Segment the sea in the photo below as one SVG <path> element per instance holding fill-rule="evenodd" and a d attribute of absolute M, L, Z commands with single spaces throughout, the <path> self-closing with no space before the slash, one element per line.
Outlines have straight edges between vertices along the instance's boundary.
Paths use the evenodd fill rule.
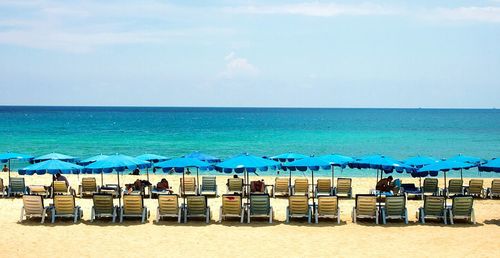
<path fill-rule="evenodd" d="M 382 154 L 400 160 L 417 155 L 424 155 L 439 158 L 447 158 L 459 154 L 478 157 L 486 160 L 500 156 L 500 109 L 420 109 L 334 108 L 218 108 L 196 107 L 69 107 L 35 106 L 0 106 L 0 152 L 11 151 L 30 154 L 35 156 L 55 152 L 85 158 L 98 154 L 124 154 L 134 156 L 146 153 L 153 153 L 177 158 L 193 151 L 199 151 L 225 159 L 243 153 L 261 156 L 270 156 L 286 152 L 294 152 L 310 155 L 339 154 L 355 157 L 376 154 Z M 374 176 L 376 171 L 347 169 L 339 172 L 341 176 L 361 177 Z M 473 177 L 498 177 L 498 174 L 481 172 L 471 169 L 463 174 Z M 25 166 L 24 162 L 13 162 L 14 169 Z M 322 171 L 326 176 L 330 171 Z"/>

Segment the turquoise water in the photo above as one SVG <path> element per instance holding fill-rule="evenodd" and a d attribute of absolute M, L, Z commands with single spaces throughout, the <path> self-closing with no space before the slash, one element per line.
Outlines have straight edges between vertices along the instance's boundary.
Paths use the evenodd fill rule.
<path fill-rule="evenodd" d="M 2 106 L 0 110 L 0 152 L 13 151 L 38 155 L 54 152 L 58 152 L 84 158 L 100 153 L 107 154 L 121 153 L 134 156 L 145 153 L 155 153 L 170 156 L 178 156 L 197 150 L 225 158 L 244 152 L 256 155 L 274 155 L 289 151 L 317 155 L 333 153 L 354 156 L 374 154 L 384 154 L 399 159 L 418 154 L 444 158 L 461 153 L 486 159 L 500 156 L 500 110 L 442 109 L 288 109 L 266 108 L 155 108 L 121 107 L 17 107 Z M 343 175 L 374 175 L 374 171 L 345 170 Z M 474 169 L 470 173 L 477 177 L 478 172 Z M 481 173 L 482 177 L 492 175 L 487 173 Z"/>

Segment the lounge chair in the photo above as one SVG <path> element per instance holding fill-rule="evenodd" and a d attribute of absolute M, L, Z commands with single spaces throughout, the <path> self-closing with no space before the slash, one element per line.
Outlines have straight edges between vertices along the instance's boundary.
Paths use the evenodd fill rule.
<path fill-rule="evenodd" d="M 352 198 L 352 188 L 351 183 L 352 185 L 352 179 L 350 178 L 338 178 L 336 187 L 334 187 L 334 194 L 338 196 L 343 195 L 345 195 L 348 199 Z"/>
<path fill-rule="evenodd" d="M 93 196 L 93 205 L 91 211 L 91 222 L 93 222 L 96 218 L 111 217 L 113 223 L 116 221 L 118 206 L 115 206 L 113 200 L 113 195 L 104 193 L 94 193 Z"/>
<path fill-rule="evenodd" d="M 493 198 L 494 197 L 500 197 L 500 180 L 498 179 L 494 179 L 493 181 L 492 179 L 491 187 L 487 189 L 487 196 L 489 196 L 492 200 Z"/>
<path fill-rule="evenodd" d="M 83 177 L 82 180 L 81 185 L 79 185 L 79 196 L 81 197 L 88 196 L 92 196 L 96 193 L 100 192 L 96 182 L 96 179 L 93 177 Z"/>
<path fill-rule="evenodd" d="M 454 196 L 452 199 L 452 207 L 448 209 L 449 216 L 451 225 L 452 224 L 454 224 L 454 220 L 457 219 L 464 219 L 469 222 L 469 221 L 473 223 L 474 224 L 476 224 L 475 215 L 475 213 L 473 207 L 473 197 L 471 196 Z"/>
<path fill-rule="evenodd" d="M 408 213 L 406 205 L 406 197 L 404 196 L 387 196 L 385 202 L 385 206 L 381 208 L 382 220 L 383 224 L 386 224 L 388 218 L 389 219 L 400 219 L 404 220 L 405 224 L 408 224 Z"/>
<path fill-rule="evenodd" d="M 6 188 L 3 182 L 3 180 L 4 179 L 0 178 L 0 193 L 2 196 L 3 198 L 6 194 L 7 196 L 7 186 Z"/>
<path fill-rule="evenodd" d="M 276 177 L 274 187 L 273 185 L 272 191 L 272 195 L 273 197 L 280 196 L 289 196 L 290 194 L 289 178 L 277 177 Z"/>
<path fill-rule="evenodd" d="M 185 196 L 192 195 L 197 195 L 196 177 L 185 177 L 185 182 L 183 185 L 183 180 L 184 179 L 180 178 L 180 184 L 179 189 L 181 196 L 187 195 Z"/>
<path fill-rule="evenodd" d="M 208 177 L 209 176 L 203 176 L 202 178 L 202 182 L 200 188 L 200 194 L 202 195 L 209 196 L 213 196 L 217 197 L 218 195 L 217 186 L 216 177 L 212 176 Z"/>
<path fill-rule="evenodd" d="M 412 196 L 417 197 L 421 199 L 423 199 L 423 194 L 421 190 L 414 185 L 416 184 L 410 183 L 404 183 L 406 184 L 401 184 L 401 192 L 407 196 L 407 198 L 410 198 Z"/>
<path fill-rule="evenodd" d="M 55 223 L 55 219 L 58 217 L 68 217 L 73 218 L 74 223 L 75 223 L 82 218 L 83 214 L 80 207 L 75 205 L 75 197 L 72 195 L 55 195 L 53 198 L 54 203 L 53 204 L 53 208 L 51 209 L 52 213 L 52 223 Z"/>
<path fill-rule="evenodd" d="M 64 181 L 54 181 L 52 187 L 52 196 L 57 195 L 74 194 L 70 186 L 66 185 L 66 182 Z"/>
<path fill-rule="evenodd" d="M 446 210 L 444 204 L 444 197 L 440 196 L 425 196 L 424 199 L 424 206 L 419 208 L 418 211 L 418 218 L 421 223 L 425 224 L 425 219 L 429 218 L 436 219 L 443 219 L 444 224 L 447 224 L 447 219 Z"/>
<path fill-rule="evenodd" d="M 38 195 L 44 197 L 49 197 L 50 195 L 49 191 L 47 187 L 42 185 L 31 185 L 29 186 L 28 187 L 28 191 L 30 195 Z"/>
<path fill-rule="evenodd" d="M 137 217 L 141 218 L 141 223 L 145 223 L 146 219 L 149 217 L 149 213 L 147 207 L 144 206 L 144 202 L 143 195 L 138 194 L 138 195 L 134 194 L 132 195 L 124 195 L 123 198 L 123 205 L 120 210 L 120 223 L 122 223 L 124 218 L 127 217 Z"/>
<path fill-rule="evenodd" d="M 330 179 L 317 179 L 317 183 L 315 189 L 315 196 L 317 197 L 321 195 L 324 195 L 328 196 L 333 195 L 333 192 L 332 183 Z"/>
<path fill-rule="evenodd" d="M 269 195 L 265 194 L 251 194 L 249 198 L 250 204 L 247 208 L 247 223 L 250 223 L 252 217 L 262 217 L 269 218 L 269 223 L 272 223 L 274 215 L 273 208 L 270 204 L 270 199 Z"/>
<path fill-rule="evenodd" d="M 266 186 L 264 182 L 262 181 L 251 181 L 250 184 L 250 194 L 268 194 L 268 191 Z M 263 189 L 259 189 L 262 191 L 258 191 L 257 188 L 258 184 L 262 184 Z"/>
<path fill-rule="evenodd" d="M 181 223 L 182 212 L 182 208 L 179 204 L 178 195 L 171 194 L 169 195 L 159 195 L 158 198 L 158 205 L 156 219 L 156 223 L 158 223 L 160 219 L 166 217 L 170 217 L 177 218 L 177 223 Z"/>
<path fill-rule="evenodd" d="M 436 178 L 425 178 L 423 183 L 422 190 L 423 195 L 428 194 L 435 195 L 439 195 L 440 190 L 438 186 L 438 179 Z"/>
<path fill-rule="evenodd" d="M 484 181 L 481 179 L 471 179 L 469 182 L 469 186 L 467 189 L 467 194 L 478 197 L 482 198 L 484 195 L 484 190 L 483 185 Z"/>
<path fill-rule="evenodd" d="M 242 194 L 243 194 L 243 179 L 241 178 L 229 178 L 227 182 L 227 193 Z"/>
<path fill-rule="evenodd" d="M 7 190 L 7 194 L 10 198 L 10 196 L 14 196 L 23 195 L 28 193 L 28 190 L 25 184 L 25 179 L 21 177 L 11 177 L 9 182 L 9 186 Z"/>
<path fill-rule="evenodd" d="M 120 195 L 119 192 L 122 192 L 120 187 L 116 184 L 106 184 L 101 187 L 100 186 L 99 192 L 101 193 L 105 193 L 113 195 L 116 198 Z"/>
<path fill-rule="evenodd" d="M 184 223 L 186 223 L 188 218 L 197 217 L 201 217 L 205 218 L 207 225 L 210 221 L 210 207 L 208 207 L 207 201 L 207 197 L 205 196 L 187 196 L 187 203 L 183 209 L 184 209 Z"/>
<path fill-rule="evenodd" d="M 309 196 L 309 188 L 308 179 L 306 178 L 296 178 L 294 184 L 292 188 L 292 195 L 302 195 Z"/>
<path fill-rule="evenodd" d="M 220 206 L 219 221 L 220 223 L 224 219 L 228 217 L 236 217 L 240 219 L 240 223 L 243 223 L 244 217 L 244 209 L 242 205 L 242 199 L 240 195 L 230 194 L 224 194 L 222 197 L 222 205 Z"/>
<path fill-rule="evenodd" d="M 319 195 L 318 200 L 317 208 L 315 212 L 315 223 L 319 223 L 319 218 L 331 218 L 337 221 L 337 224 L 340 224 L 340 210 L 338 204 L 338 197 L 336 196 L 320 196 Z"/>
<path fill-rule="evenodd" d="M 375 219 L 375 223 L 378 224 L 378 214 L 377 199 L 375 195 L 357 194 L 356 197 L 355 207 L 353 207 L 352 216 L 353 223 L 356 223 L 357 219 L 360 218 L 364 219 L 367 218 L 371 219 Z"/>
<path fill-rule="evenodd" d="M 464 194 L 463 181 L 464 180 L 458 179 L 450 179 L 447 187 L 447 191 L 445 194 L 449 197 L 455 195 L 462 195 Z"/>
<path fill-rule="evenodd" d="M 286 223 L 289 223 L 290 219 L 293 218 L 307 218 L 309 224 L 310 223 L 311 223 L 312 212 L 312 208 L 310 206 L 308 201 L 308 197 L 305 195 L 291 195 L 293 196 L 289 196 L 289 206 L 287 206 L 286 213 Z"/>
<path fill-rule="evenodd" d="M 21 210 L 21 213 L 19 222 L 23 222 L 23 218 L 29 219 L 28 218 L 38 217 L 41 218 L 41 223 L 44 223 L 46 217 L 50 211 L 51 207 L 49 206 L 44 206 L 44 200 L 42 196 L 38 195 L 23 195 L 23 206 Z"/>

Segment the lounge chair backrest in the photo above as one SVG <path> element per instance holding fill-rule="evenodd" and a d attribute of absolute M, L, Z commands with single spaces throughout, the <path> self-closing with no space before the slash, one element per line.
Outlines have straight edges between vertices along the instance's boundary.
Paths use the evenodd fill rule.
<path fill-rule="evenodd" d="M 423 188 L 423 192 L 426 193 L 434 193 L 438 191 L 438 179 L 434 178 L 426 178 L 424 179 Z"/>
<path fill-rule="evenodd" d="M 207 200 L 206 196 L 187 196 L 187 213 L 191 215 L 203 215 L 206 213 L 207 207 Z"/>
<path fill-rule="evenodd" d="M 93 197 L 93 203 L 94 209 L 97 214 L 112 214 L 114 205 L 113 204 L 113 196 L 110 194 L 94 194 Z"/>
<path fill-rule="evenodd" d="M 228 191 L 231 192 L 235 192 L 242 191 L 243 189 L 243 179 L 241 178 L 229 178 L 228 181 Z"/>
<path fill-rule="evenodd" d="M 455 196 L 457 197 L 453 197 L 452 210 L 453 215 L 456 216 L 470 216 L 472 211 L 473 205 L 473 197 L 471 196 Z"/>
<path fill-rule="evenodd" d="M 309 205 L 308 202 L 308 197 L 304 195 L 295 195 L 289 197 L 289 206 L 290 214 L 308 214 Z"/>
<path fill-rule="evenodd" d="M 160 195 L 159 194 L 158 199 L 160 214 L 178 214 L 179 208 L 178 200 L 178 196 L 176 195 Z"/>
<path fill-rule="evenodd" d="M 144 206 L 143 203 L 143 196 L 141 195 L 123 195 L 123 213 L 127 215 L 132 214 L 137 215 L 141 215 L 143 211 Z"/>
<path fill-rule="evenodd" d="M 216 177 L 208 177 L 204 176 L 203 178 L 202 176 L 202 191 L 216 191 Z"/>
<path fill-rule="evenodd" d="M 459 179 L 450 179 L 449 181 L 448 188 L 448 192 L 455 193 L 461 193 L 462 191 L 463 184 L 463 180 Z"/>
<path fill-rule="evenodd" d="M 42 196 L 36 195 L 23 195 L 23 203 L 26 215 L 37 214 L 42 214 L 44 207 L 43 200 Z"/>
<path fill-rule="evenodd" d="M 239 215 L 241 214 L 242 206 L 242 200 L 240 195 L 239 195 L 226 194 L 222 196 L 222 214 L 225 215 Z"/>
<path fill-rule="evenodd" d="M 97 187 L 96 180 L 94 177 L 84 177 L 86 178 L 82 178 L 82 191 L 85 192 L 95 192 L 97 191 Z"/>
<path fill-rule="evenodd" d="M 183 191 L 182 187 L 184 186 L 185 191 L 192 191 L 190 192 L 196 191 L 196 182 L 194 177 L 185 177 L 185 182 L 183 185 L 183 181 L 182 177 L 180 180 L 181 186 L 181 192 Z"/>
<path fill-rule="evenodd" d="M 385 211 L 387 215 L 392 216 L 396 216 L 404 214 L 405 209 L 406 205 L 406 201 L 404 196 L 388 196 L 386 197 L 385 206 Z"/>
<path fill-rule="evenodd" d="M 277 177 L 275 180 L 275 192 L 288 192 L 289 190 L 289 179 L 287 178 L 283 178 Z"/>
<path fill-rule="evenodd" d="M 3 191 L 4 189 L 3 179 L 1 177 L 0 179 L 0 191 Z"/>
<path fill-rule="evenodd" d="M 306 192 L 306 194 L 309 190 L 308 179 L 304 178 L 299 178 L 295 179 L 294 187 L 294 191 L 297 192 Z"/>
<path fill-rule="evenodd" d="M 74 213 L 75 205 L 75 200 L 74 196 L 70 195 L 58 195 L 54 196 L 54 206 L 56 214 L 60 215 L 61 214 L 72 214 Z"/>
<path fill-rule="evenodd" d="M 483 188 L 483 182 L 485 182 L 481 179 L 471 179 L 469 182 L 469 193 L 474 194 L 479 194 L 482 192 Z"/>
<path fill-rule="evenodd" d="M 349 193 L 349 192 L 351 188 L 352 179 L 350 178 L 338 178 L 337 181 L 336 190 L 337 188 L 336 192 L 339 193 L 345 194 Z"/>
<path fill-rule="evenodd" d="M 444 205 L 444 197 L 438 196 L 425 196 L 424 203 L 424 207 L 425 215 L 441 216 L 443 213 L 445 208 Z"/>
<path fill-rule="evenodd" d="M 335 215 L 337 214 L 338 206 L 338 197 L 336 196 L 321 196 L 319 197 L 318 198 L 318 214 L 321 215 Z"/>
<path fill-rule="evenodd" d="M 377 209 L 376 196 L 372 195 L 356 195 L 356 211 L 357 215 L 370 216 L 376 216 L 377 214 Z"/>
<path fill-rule="evenodd" d="M 9 181 L 11 191 L 16 192 L 24 192 L 25 190 L 25 179 L 20 177 L 11 177 L 10 182 Z"/>
<path fill-rule="evenodd" d="M 318 192 L 330 192 L 331 190 L 332 185 L 331 184 L 331 180 L 329 179 L 318 179 L 317 182 L 317 186 Z"/>
<path fill-rule="evenodd" d="M 250 210 L 251 214 L 258 215 L 268 215 L 270 210 L 270 199 L 269 195 L 265 194 L 251 194 L 250 197 Z"/>
<path fill-rule="evenodd" d="M 30 193 L 33 194 L 42 194 L 46 193 L 46 190 L 44 186 L 40 185 L 32 185 L 30 186 L 29 187 Z"/>
<path fill-rule="evenodd" d="M 65 181 L 54 181 L 53 188 L 54 192 L 57 193 L 67 193 L 68 189 Z"/>
<path fill-rule="evenodd" d="M 498 179 L 494 179 L 493 181 L 492 179 L 491 188 L 491 192 L 494 193 L 500 193 L 500 180 Z"/>

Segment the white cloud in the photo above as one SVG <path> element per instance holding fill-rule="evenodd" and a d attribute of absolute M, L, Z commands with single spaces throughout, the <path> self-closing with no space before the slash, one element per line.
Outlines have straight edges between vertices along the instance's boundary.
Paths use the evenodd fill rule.
<path fill-rule="evenodd" d="M 296 15 L 326 17 L 345 15 L 357 16 L 374 15 L 390 15 L 400 13 L 397 8 L 374 4 L 367 3 L 347 5 L 346 4 L 324 3 L 317 3 L 311 3 L 284 4 L 280 5 L 255 5 L 225 8 L 225 12 L 234 13 L 261 14 L 271 14 Z"/>
<path fill-rule="evenodd" d="M 492 23 L 500 22 L 500 7 L 487 6 L 481 7 L 472 6 L 470 7 L 444 8 L 438 8 L 431 12 L 430 17 L 434 19 L 454 21 L 462 21 L 485 22 L 494 22 Z"/>
<path fill-rule="evenodd" d="M 242 77 L 250 77 L 257 76 L 260 72 L 258 68 L 252 64 L 246 59 L 241 57 L 236 56 L 235 52 L 231 52 L 224 58 L 226 62 L 225 68 L 223 72 L 221 72 L 219 77 L 231 79 L 231 78 Z"/>

